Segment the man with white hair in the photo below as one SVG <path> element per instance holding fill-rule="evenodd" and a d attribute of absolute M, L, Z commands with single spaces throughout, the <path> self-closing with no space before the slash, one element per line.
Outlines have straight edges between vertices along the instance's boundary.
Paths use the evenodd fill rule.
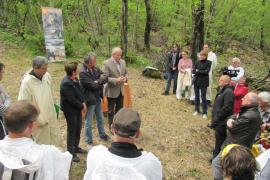
<path fill-rule="evenodd" d="M 270 93 L 265 91 L 258 93 L 259 103 L 259 108 L 263 123 L 270 123 Z"/>
<path fill-rule="evenodd" d="M 48 61 L 46 57 L 38 56 L 33 59 L 32 63 L 33 69 L 26 73 L 22 80 L 21 85 L 19 92 L 18 100 L 29 100 L 36 104 L 40 110 L 40 115 L 37 121 L 37 130 L 34 132 L 33 137 L 36 142 L 40 144 L 50 144 L 60 146 L 61 141 L 59 135 L 60 137 L 60 129 L 59 125 L 57 121 L 57 116 L 54 105 L 54 101 L 52 85 L 52 79 L 50 75 L 47 71 L 48 65 Z"/>
<path fill-rule="evenodd" d="M 236 83 L 239 81 L 240 77 L 244 76 L 244 72 L 245 74 L 243 67 L 241 67 L 241 62 L 239 58 L 235 57 L 232 59 L 232 63 L 229 67 L 228 65 L 228 70 L 233 70 L 237 71 L 237 75 L 236 77 L 232 77 L 231 80 Z"/>
<path fill-rule="evenodd" d="M 127 80 L 127 70 L 125 60 L 121 59 L 122 55 L 122 51 L 120 47 L 116 47 L 112 49 L 112 51 L 111 58 L 105 61 L 103 66 L 103 70 L 104 74 L 108 77 L 108 83 L 105 85 L 104 90 L 104 95 L 107 97 L 108 101 L 108 119 L 109 127 L 110 129 L 115 113 L 117 113 L 123 106 L 124 86 L 124 84 Z"/>
<path fill-rule="evenodd" d="M 222 146 L 222 149 L 228 145 L 231 144 L 237 144 L 245 146 L 251 149 L 253 143 L 256 135 L 260 128 L 261 123 L 261 119 L 260 114 L 258 108 L 258 97 L 256 93 L 251 92 L 244 96 L 242 100 L 242 105 L 240 113 L 237 115 L 232 116 L 232 118 L 228 119 L 227 124 L 227 136 Z M 221 151 L 216 158 L 213 160 L 212 164 L 214 179 L 217 180 L 222 180 L 223 178 L 221 163 Z"/>

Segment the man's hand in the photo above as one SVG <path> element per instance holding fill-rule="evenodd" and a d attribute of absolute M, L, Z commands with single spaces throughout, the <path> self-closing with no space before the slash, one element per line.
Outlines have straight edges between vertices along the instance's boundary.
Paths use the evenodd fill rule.
<path fill-rule="evenodd" d="M 87 111 L 87 107 L 85 103 L 83 103 L 83 109 L 81 111 L 82 119 L 86 119 L 85 118 Z"/>
<path fill-rule="evenodd" d="M 122 76 L 121 76 L 119 77 L 118 77 L 116 81 L 118 82 L 116 83 L 121 83 L 125 82 L 126 78 Z"/>
<path fill-rule="evenodd" d="M 227 127 L 232 128 L 233 126 L 234 119 L 233 121 L 233 119 L 229 119 L 227 122 Z"/>

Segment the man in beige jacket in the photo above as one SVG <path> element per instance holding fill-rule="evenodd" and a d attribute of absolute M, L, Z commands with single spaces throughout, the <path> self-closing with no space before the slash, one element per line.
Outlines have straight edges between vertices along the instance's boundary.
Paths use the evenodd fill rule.
<path fill-rule="evenodd" d="M 105 86 L 104 91 L 104 95 L 107 96 L 108 102 L 108 116 L 109 126 L 110 128 L 114 117 L 114 114 L 118 112 L 123 106 L 124 86 L 124 84 L 127 80 L 127 72 L 125 60 L 121 59 L 122 55 L 122 51 L 120 47 L 116 47 L 112 49 L 112 57 L 104 62 L 103 71 L 108 77 L 108 82 Z"/>
<path fill-rule="evenodd" d="M 52 80 L 50 75 L 47 71 L 48 65 L 48 60 L 44 57 L 38 56 L 33 59 L 33 69 L 29 72 L 26 73 L 22 80 L 21 85 L 19 92 L 18 100 L 29 100 L 36 104 L 40 110 L 40 115 L 37 121 L 37 129 L 33 135 L 34 140 L 39 144 L 50 144 L 60 146 L 60 133 L 59 129 L 60 129 L 59 125 L 57 121 L 57 115 L 54 106 L 54 101 L 52 85 Z"/>

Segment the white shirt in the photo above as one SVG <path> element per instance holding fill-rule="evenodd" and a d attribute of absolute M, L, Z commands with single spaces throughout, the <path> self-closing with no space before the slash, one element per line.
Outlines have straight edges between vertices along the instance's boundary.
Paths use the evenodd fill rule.
<path fill-rule="evenodd" d="M 48 145 L 40 145 L 35 143 L 32 139 L 28 138 L 21 138 L 11 139 L 6 136 L 0 143 L 0 163 L 4 165 L 5 169 L 3 175 L 12 175 L 12 170 L 18 170 L 22 172 L 29 173 L 31 174 L 36 173 L 37 180 L 69 180 L 69 173 L 72 157 L 72 155 L 68 152 L 62 153 L 59 149 L 54 146 Z M 29 164 L 25 165 L 22 160 L 29 162 Z M 2 179 L 2 175 L 0 173 L 0 179 Z"/>
<path fill-rule="evenodd" d="M 241 67 L 234 68 L 233 66 L 228 66 L 228 69 L 231 70 L 238 70 L 239 71 L 237 75 L 237 77 L 232 77 L 231 80 L 237 82 L 239 82 L 237 81 L 241 78 L 240 77 L 244 76 L 244 69 Z"/>
<path fill-rule="evenodd" d="M 207 61 L 208 60 L 212 62 L 211 67 L 211 71 L 215 69 L 217 65 L 217 57 L 215 53 L 211 51 L 208 53 Z"/>
<path fill-rule="evenodd" d="M 160 162 L 156 156 L 151 153 L 143 151 L 141 156 L 134 158 L 126 158 L 115 155 L 108 151 L 106 147 L 102 145 L 93 147 L 89 152 L 87 159 L 87 170 L 84 177 L 84 180 L 122 180 L 126 179 L 133 180 L 162 180 L 162 167 Z"/>

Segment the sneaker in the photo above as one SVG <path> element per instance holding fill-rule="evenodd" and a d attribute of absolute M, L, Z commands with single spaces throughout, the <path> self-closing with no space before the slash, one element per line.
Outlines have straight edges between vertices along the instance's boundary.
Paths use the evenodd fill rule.
<path fill-rule="evenodd" d="M 106 133 L 105 135 L 101 136 L 100 139 L 107 142 L 110 138 Z"/>
<path fill-rule="evenodd" d="M 193 114 L 193 116 L 197 116 L 199 114 L 198 111 L 195 111 Z"/>
<path fill-rule="evenodd" d="M 78 163 L 76 162 L 80 162 L 80 160 L 78 156 L 76 155 L 74 155 L 72 159 L 72 161 Z"/>
<path fill-rule="evenodd" d="M 87 152 L 88 151 L 81 149 L 83 148 L 78 147 L 75 152 L 77 153 L 86 154 Z"/>
<path fill-rule="evenodd" d="M 203 114 L 202 118 L 205 119 L 207 119 L 207 115 L 205 114 Z"/>
<path fill-rule="evenodd" d="M 88 151 L 89 150 L 93 148 L 93 144 L 87 144 Z"/>

